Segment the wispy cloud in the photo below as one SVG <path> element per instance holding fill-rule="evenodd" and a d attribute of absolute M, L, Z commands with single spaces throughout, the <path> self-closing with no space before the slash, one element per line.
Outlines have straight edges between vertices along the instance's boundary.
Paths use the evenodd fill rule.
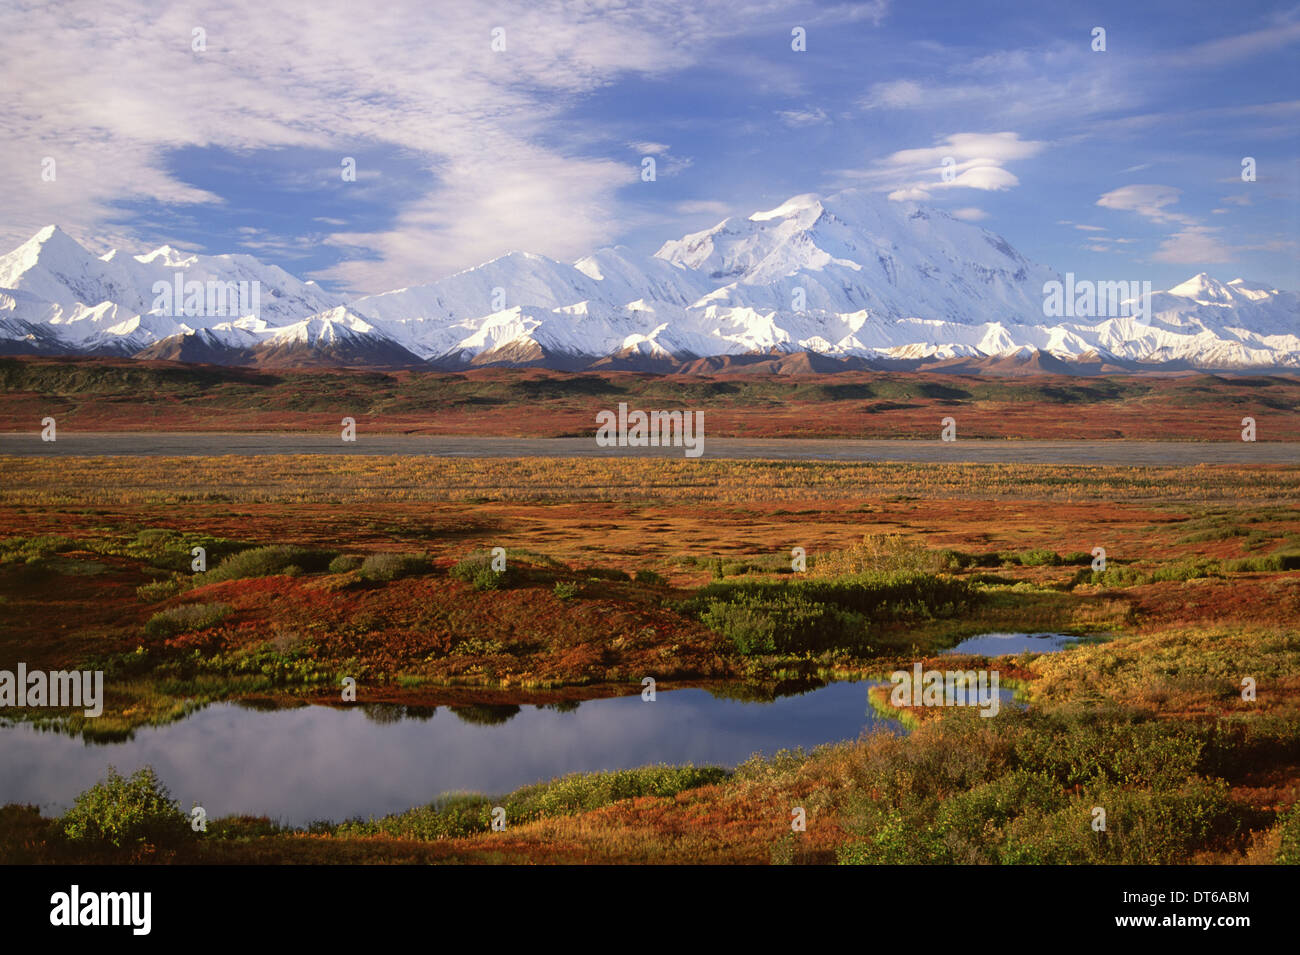
<path fill-rule="evenodd" d="M 1022 140 L 1013 132 L 992 133 L 955 133 L 943 138 L 934 146 L 901 150 L 881 159 L 865 170 L 844 170 L 842 176 L 889 192 L 889 198 L 897 200 L 930 200 L 938 193 L 954 189 L 973 189 L 983 191 L 1000 191 L 1012 188 L 1019 184 L 1018 178 L 1004 167 L 1006 163 L 1036 156 L 1047 144 L 1043 142 Z"/>
<path fill-rule="evenodd" d="M 778 111 L 777 115 L 787 126 L 796 127 L 814 125 L 826 122 L 828 118 L 825 110 L 816 107 L 803 109 Z"/>
<path fill-rule="evenodd" d="M 1300 17 L 1295 8 L 1282 15 L 1279 21 L 1265 28 L 1215 39 L 1166 53 L 1157 58 L 1163 67 L 1179 67 L 1201 70 L 1241 61 L 1289 48 L 1300 43 Z"/>
<path fill-rule="evenodd" d="M 724 218 L 730 213 L 730 207 L 725 203 L 712 200 L 684 200 L 675 204 L 674 208 L 677 213 L 684 215 L 698 215 L 707 214 Z"/>
<path fill-rule="evenodd" d="M 184 182 L 168 165 L 168 156 L 182 148 L 231 150 L 247 155 L 270 149 L 329 150 L 345 157 L 364 147 L 416 156 L 427 171 L 426 183 L 377 231 L 333 232 L 326 240 L 356 257 L 321 274 L 361 291 L 421 282 L 519 246 L 571 258 L 611 238 L 621 189 L 637 181 L 638 163 L 591 155 L 546 133 L 577 99 L 628 76 L 658 77 L 689 68 L 724 38 L 796 22 L 829 22 L 837 17 L 879 21 L 888 9 L 880 2 L 823 6 L 748 0 L 722 5 L 666 0 L 650 3 L 582 3 L 563 0 L 499 0 L 489 5 L 397 0 L 365 12 L 353 5 L 314 4 L 308 9 L 287 0 L 239 0 L 198 10 L 163 3 L 143 12 L 139 2 L 111 0 L 90 5 L 52 2 L 0 6 L 0 50 L 9 101 L 0 116 L 0 199 L 7 212 L 0 239 L 19 241 L 50 220 L 68 224 L 75 233 L 111 234 L 124 202 L 219 206 L 223 197 Z M 48 155 L 58 161 L 56 182 L 40 181 L 41 160 Z M 660 168 L 660 176 L 685 170 L 691 159 L 679 156 Z M 206 31 L 206 51 L 191 48 L 195 28 Z M 372 166 L 359 169 L 358 180 L 383 174 Z M 493 31 L 499 28 L 505 49 L 493 51 Z M 339 190 L 363 185 L 338 181 Z"/>
<path fill-rule="evenodd" d="M 1108 209 L 1133 212 L 1157 223 L 1195 224 L 1196 220 L 1188 216 L 1166 210 L 1180 200 L 1182 193 L 1180 189 L 1171 186 L 1151 184 L 1135 184 L 1121 187 L 1104 194 L 1097 200 L 1096 205 Z"/>
<path fill-rule="evenodd" d="M 1218 238 L 1214 234 L 1214 230 L 1203 226 L 1191 226 L 1166 238 L 1152 257 L 1154 261 L 1176 264 L 1211 264 L 1231 262 L 1236 258 L 1235 253 Z"/>

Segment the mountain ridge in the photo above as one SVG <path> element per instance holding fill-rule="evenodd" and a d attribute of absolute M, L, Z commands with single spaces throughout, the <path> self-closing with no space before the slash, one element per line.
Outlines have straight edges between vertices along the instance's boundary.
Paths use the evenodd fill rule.
<path fill-rule="evenodd" d="M 1300 295 L 1239 278 L 1224 283 L 1202 272 L 1168 290 L 1152 291 L 1146 315 L 1140 298 L 1128 296 L 1123 305 L 1139 313 L 1049 318 L 1044 291 L 1061 275 L 1024 257 L 999 235 L 935 209 L 849 190 L 827 197 L 805 192 L 777 206 L 664 242 L 653 256 L 636 256 L 624 247 L 603 248 L 570 264 L 518 250 L 425 285 L 345 299 L 248 255 L 199 255 L 165 245 L 146 253 L 93 255 L 56 226 L 48 226 L 0 260 L 0 353 L 103 354 L 261 366 L 352 364 L 450 368 L 510 365 L 666 372 L 713 367 L 712 359 L 805 354 L 804 368 L 909 364 L 1009 370 L 1099 365 L 1135 370 L 1168 366 L 1229 370 L 1300 368 Z M 257 286 L 257 313 L 213 311 L 214 291 Z M 173 306 L 154 294 L 159 282 L 188 290 Z"/>

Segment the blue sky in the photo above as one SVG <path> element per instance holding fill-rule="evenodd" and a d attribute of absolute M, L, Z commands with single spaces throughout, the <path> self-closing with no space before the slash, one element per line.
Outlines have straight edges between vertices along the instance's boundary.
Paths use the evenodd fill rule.
<path fill-rule="evenodd" d="M 1002 234 L 1030 258 L 1084 278 L 1148 279 L 1161 289 L 1202 271 L 1300 289 L 1300 3 L 1032 3 L 925 2 L 815 3 L 596 0 L 483 3 L 288 4 L 270 0 L 208 6 L 107 1 L 101 4 L 7 3 L 0 12 L 0 61 L 10 99 L 3 110 L 2 243 L 9 248 L 52 221 L 99 252 L 115 246 L 141 252 L 166 242 L 204 252 L 247 252 L 340 291 L 371 292 L 426 282 L 517 248 L 571 260 L 603 245 L 622 243 L 649 254 L 668 238 L 777 205 L 792 194 L 854 188 L 930 203 Z M 342 157 L 356 159 L 356 182 L 340 177 Z M 657 180 L 641 181 L 641 160 L 655 158 Z M 1242 158 L 1255 158 L 1256 182 L 1242 182 Z M 806 30 L 806 52 L 791 50 L 792 28 Z M 1106 52 L 1093 51 L 1093 27 L 1105 28 Z M 44 158 L 56 161 L 56 180 L 41 181 Z M 505 50 L 491 49 L 493 28 L 504 29 Z M 955 180 L 941 177 L 949 157 Z"/>

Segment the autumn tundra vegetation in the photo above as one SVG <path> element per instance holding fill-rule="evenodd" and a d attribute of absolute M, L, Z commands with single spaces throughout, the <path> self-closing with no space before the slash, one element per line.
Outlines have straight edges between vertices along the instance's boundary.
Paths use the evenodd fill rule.
<path fill-rule="evenodd" d="M 931 662 L 966 637 L 992 631 L 1059 632 L 1086 637 L 1065 652 L 942 658 L 969 667 L 995 666 L 1020 701 L 989 718 L 961 708 L 895 708 L 877 688 L 863 702 L 904 727 L 806 750 L 760 754 L 737 766 L 652 766 L 542 780 L 511 793 L 439 795 L 401 814 L 288 826 L 263 817 L 220 817 L 195 834 L 164 781 L 148 771 L 104 777 L 61 816 L 18 804 L 0 809 L 0 854 L 9 861 L 382 862 L 1293 862 L 1300 859 L 1300 467 L 1109 467 L 634 459 L 434 459 L 322 456 L 5 459 L 0 509 L 0 652 L 33 666 L 105 670 L 104 715 L 34 709 L 6 715 L 92 740 L 120 739 L 225 699 L 270 706 L 355 705 L 403 714 L 445 707 L 465 720 L 528 702 L 561 705 L 636 692 L 649 673 L 664 691 L 691 686 L 751 700 Z M 366 689 L 361 704 L 339 701 L 344 674 Z M 509 831 L 491 831 L 492 807 L 507 808 Z M 805 808 L 806 831 L 791 830 L 790 806 Z M 1096 805 L 1109 807 L 1106 831 L 1090 826 Z"/>
<path fill-rule="evenodd" d="M 271 370 L 117 358 L 0 356 L 0 431 L 30 431 L 48 415 L 66 432 L 337 432 L 341 416 L 353 417 L 360 435 L 393 434 L 529 437 L 594 437 L 598 414 L 625 402 L 632 408 L 678 409 L 702 414 L 708 437 L 818 439 L 835 438 L 936 439 L 941 417 L 956 415 L 961 438 L 1198 441 L 1237 441 L 1244 416 L 1258 421 L 1260 441 L 1300 440 L 1300 380 L 1294 374 L 1046 375 L 991 377 L 900 371 L 770 374 L 739 365 L 727 373 L 663 375 L 631 372 L 563 372 L 537 368 L 488 367 L 459 371 L 310 368 Z"/>

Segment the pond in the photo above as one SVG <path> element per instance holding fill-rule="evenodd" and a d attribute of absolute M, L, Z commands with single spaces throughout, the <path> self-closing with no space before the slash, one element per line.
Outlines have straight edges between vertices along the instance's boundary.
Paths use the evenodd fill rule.
<path fill-rule="evenodd" d="M 987 633 L 968 638 L 944 653 L 949 654 L 964 654 L 994 656 L 1027 652 L 1038 653 L 1056 652 L 1080 642 L 1083 638 L 1066 634 L 1044 632 L 1040 633 Z"/>
<path fill-rule="evenodd" d="M 264 815 L 294 825 L 399 812 L 451 792 L 472 791 L 495 795 L 571 772 L 622 769 L 658 763 L 735 766 L 753 754 L 855 739 L 868 730 L 903 732 L 901 725 L 871 711 L 866 697 L 872 681 L 834 683 L 762 703 L 725 698 L 701 689 L 659 690 L 655 702 L 644 702 L 639 695 L 556 706 L 497 706 L 418 708 L 387 705 L 341 709 L 319 706 L 267 710 L 230 703 L 210 705 L 177 722 L 159 727 L 141 727 L 124 743 L 94 744 L 22 723 L 0 728 L 0 802 L 37 804 L 46 815 L 58 815 L 112 766 L 125 775 L 151 764 L 186 811 L 197 802 L 211 818 L 234 814 Z M 1056 635 L 990 634 L 968 640 L 963 652 L 1019 652 L 1025 639 L 1037 651 L 1061 649 L 1067 640 Z M 1012 702 L 1011 690 L 999 694 L 1004 703 Z"/>
<path fill-rule="evenodd" d="M 401 811 L 452 791 L 477 791 L 495 795 L 570 772 L 618 769 L 660 763 L 734 766 L 756 752 L 854 739 L 865 730 L 882 727 L 899 732 L 899 725 L 868 712 L 868 682 L 842 682 L 767 703 L 718 698 L 701 689 L 661 690 L 653 703 L 636 696 L 586 701 L 569 711 L 540 706 L 413 709 L 398 707 L 336 709 L 322 705 L 264 711 L 227 703 L 208 706 L 173 724 L 139 728 L 127 742 L 99 745 L 22 724 L 0 729 L 0 803 L 33 803 L 48 815 L 59 814 L 112 765 L 124 775 L 151 764 L 186 810 L 197 801 L 211 817 L 242 813 L 267 816 L 295 825 Z"/>

